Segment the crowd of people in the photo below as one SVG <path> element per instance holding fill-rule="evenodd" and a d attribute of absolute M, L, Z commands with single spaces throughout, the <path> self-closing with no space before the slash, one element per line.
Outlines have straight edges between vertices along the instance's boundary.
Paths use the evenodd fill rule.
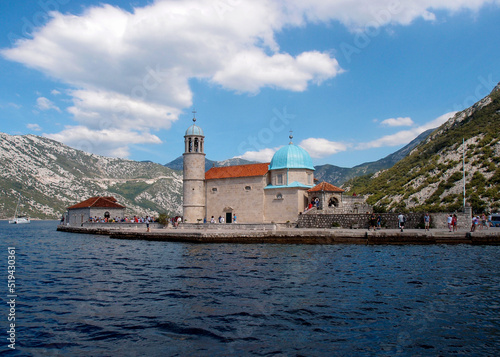
<path fill-rule="evenodd" d="M 470 231 L 472 232 L 476 231 L 476 229 L 482 230 L 483 229 L 488 229 L 493 226 L 493 225 L 489 216 L 488 218 L 484 212 L 481 216 L 473 216 L 472 221 L 471 227 Z"/>
<path fill-rule="evenodd" d="M 494 226 L 491 220 L 491 216 L 488 217 L 484 212 L 482 215 L 472 215 L 472 223 L 470 229 L 471 233 L 477 230 L 487 229 Z M 450 214 L 447 218 L 447 225 L 449 232 L 454 232 L 458 231 L 458 219 L 457 214 Z M 380 215 L 376 216 L 376 215 L 372 213 L 369 219 L 369 230 L 377 230 L 381 228 L 382 219 Z M 405 227 L 406 220 L 406 216 L 401 212 L 397 217 L 398 224 L 398 228 L 403 232 Z M 423 218 L 424 228 L 426 231 L 430 231 L 431 222 L 431 218 L 429 213 L 425 213 Z"/>
<path fill-rule="evenodd" d="M 156 222 L 157 219 L 153 217 L 148 216 L 144 217 L 132 216 L 134 217 L 100 217 L 94 216 L 96 217 L 90 217 L 89 220 L 90 223 L 147 223 Z"/>

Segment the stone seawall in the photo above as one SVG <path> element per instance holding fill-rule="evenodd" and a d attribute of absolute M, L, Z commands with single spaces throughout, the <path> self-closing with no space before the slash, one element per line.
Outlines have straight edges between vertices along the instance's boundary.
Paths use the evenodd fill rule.
<path fill-rule="evenodd" d="M 329 228 L 336 227 L 354 229 L 369 229 L 369 221 L 371 214 L 308 214 L 299 216 L 297 224 L 297 228 Z M 406 220 L 405 229 L 411 229 L 424 228 L 424 213 L 405 213 Z M 381 214 L 375 214 L 376 217 L 381 216 L 382 228 L 393 229 L 398 229 L 398 213 L 383 213 Z M 431 220 L 431 228 L 443 229 L 447 228 L 447 221 L 448 213 L 434 213 L 430 214 Z M 458 219 L 458 227 L 463 229 L 470 227 L 470 218 L 462 213 L 457 213 Z"/>
<path fill-rule="evenodd" d="M 500 229 L 498 228 L 471 233 L 463 230 L 459 232 L 450 233 L 446 230 L 437 230 L 425 231 L 420 229 L 406 230 L 402 232 L 396 229 L 386 229 L 378 231 L 370 231 L 358 229 L 300 229 L 294 228 L 270 230 L 242 230 L 208 229 L 204 230 L 196 229 L 160 229 L 149 232 L 142 230 L 107 230 L 103 228 L 91 228 L 64 226 L 59 226 L 56 230 L 75 233 L 107 235 L 112 239 L 144 240 L 170 242 L 199 243 L 213 243 L 278 244 L 361 244 L 372 245 L 405 244 L 461 244 L 484 245 L 500 245 Z"/>

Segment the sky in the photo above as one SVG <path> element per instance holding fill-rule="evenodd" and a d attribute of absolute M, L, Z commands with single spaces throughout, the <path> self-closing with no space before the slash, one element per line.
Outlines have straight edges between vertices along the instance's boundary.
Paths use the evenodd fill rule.
<path fill-rule="evenodd" d="M 488 94 L 500 80 L 500 0 L 281 0 L 185 0 L 131 1 L 20 0 L 0 2 L 0 131 L 12 135 L 36 134 L 62 142 L 72 147 L 97 154 L 165 164 L 183 154 L 183 137 L 194 116 L 205 133 L 205 156 L 213 161 L 236 157 L 263 162 L 269 161 L 276 150 L 292 141 L 309 152 L 315 165 L 329 164 L 346 167 L 380 159 L 403 147 L 425 130 L 437 127 L 458 111 L 465 109 Z"/>

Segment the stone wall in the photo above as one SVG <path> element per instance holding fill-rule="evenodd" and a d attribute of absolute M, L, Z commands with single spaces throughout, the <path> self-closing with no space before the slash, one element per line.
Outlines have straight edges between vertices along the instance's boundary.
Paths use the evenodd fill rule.
<path fill-rule="evenodd" d="M 245 224 L 235 223 L 228 224 L 226 223 L 222 224 L 200 223 L 183 223 L 179 225 L 178 229 L 195 230 L 221 230 L 228 231 L 226 230 L 243 231 L 253 231 L 272 230 L 276 230 L 279 225 L 270 223 L 251 223 Z M 282 224 L 283 228 L 289 228 L 289 226 Z"/>
<path fill-rule="evenodd" d="M 299 216 L 298 223 L 298 228 L 330 228 L 337 226 L 344 228 L 354 228 L 367 229 L 369 225 L 370 214 L 308 214 Z M 406 220 L 405 227 L 406 229 L 424 228 L 424 213 L 405 213 Z M 394 229 L 398 228 L 398 213 L 385 213 L 380 214 L 383 228 Z M 447 222 L 446 217 L 450 214 L 442 213 L 434 213 L 429 215 L 431 216 L 431 228 L 447 228 Z M 462 213 L 457 213 L 458 218 L 459 228 L 468 228 L 470 219 Z"/>
<path fill-rule="evenodd" d="M 98 229 L 117 230 L 129 230 L 142 229 L 146 232 L 147 227 L 146 223 L 125 222 L 103 223 L 85 222 L 79 226 L 86 228 Z M 165 227 L 162 224 L 155 222 L 150 222 L 150 229 L 160 229 Z"/>
<path fill-rule="evenodd" d="M 447 228 L 447 220 L 450 213 L 434 213 L 430 214 L 431 218 L 431 227 L 442 229 Z M 459 229 L 464 228 L 470 228 L 471 224 L 471 216 L 467 214 L 461 213 L 453 213 L 457 215 L 457 225 Z"/>

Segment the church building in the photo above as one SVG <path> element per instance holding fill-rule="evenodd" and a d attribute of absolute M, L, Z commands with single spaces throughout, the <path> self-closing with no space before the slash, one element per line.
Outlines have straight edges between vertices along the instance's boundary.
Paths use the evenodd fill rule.
<path fill-rule="evenodd" d="M 291 134 L 289 144 L 282 147 L 274 155 L 270 163 L 263 163 L 222 167 L 214 167 L 205 172 L 204 134 L 202 129 L 196 125 L 196 118 L 193 118 L 193 124 L 187 130 L 185 134 L 185 150 L 183 156 L 183 176 L 184 180 L 183 189 L 183 212 L 184 222 L 195 223 L 205 221 L 210 222 L 213 216 L 217 223 L 220 216 L 227 223 L 250 223 L 283 223 L 296 221 L 300 213 L 304 211 L 312 199 L 317 197 L 314 187 L 314 169 L 311 157 L 305 149 L 293 144 Z M 336 205 L 341 204 L 342 196 L 339 188 Z"/>

